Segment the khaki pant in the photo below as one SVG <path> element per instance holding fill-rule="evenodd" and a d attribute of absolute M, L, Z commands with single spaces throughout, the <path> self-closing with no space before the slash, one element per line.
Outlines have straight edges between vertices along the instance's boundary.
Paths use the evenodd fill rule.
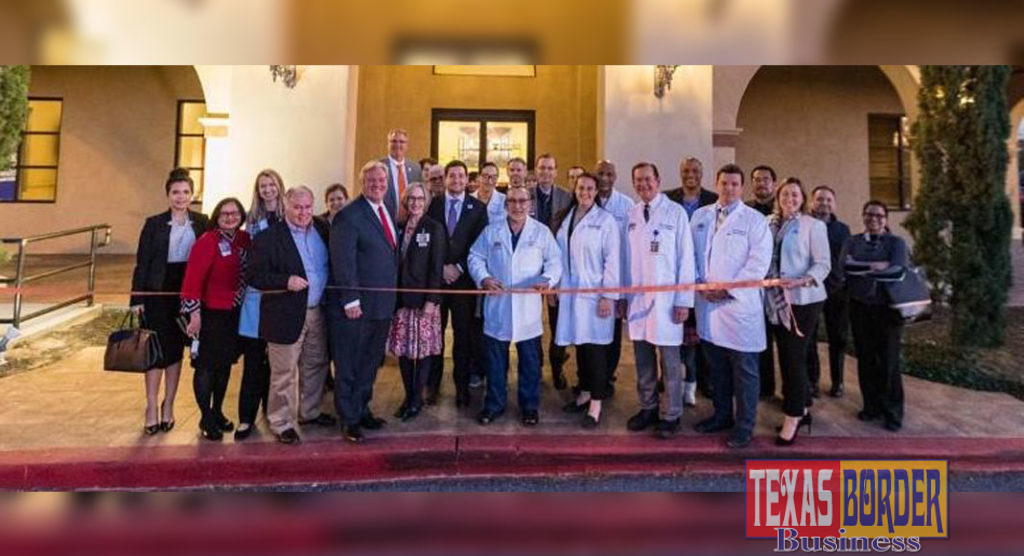
<path fill-rule="evenodd" d="M 268 343 L 268 353 L 271 370 L 267 414 L 271 429 L 276 435 L 290 428 L 296 428 L 296 414 L 300 421 L 316 418 L 321 412 L 324 384 L 328 369 L 327 336 L 323 311 L 319 306 L 307 310 L 305 321 L 297 341 L 292 344 L 282 344 Z"/>

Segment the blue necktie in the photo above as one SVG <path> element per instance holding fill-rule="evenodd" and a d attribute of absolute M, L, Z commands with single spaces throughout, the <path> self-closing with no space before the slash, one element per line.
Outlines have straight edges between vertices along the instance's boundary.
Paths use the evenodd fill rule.
<path fill-rule="evenodd" d="M 450 199 L 450 206 L 447 217 L 447 223 L 446 223 L 449 236 L 453 235 L 457 224 L 458 216 L 456 208 L 458 203 L 458 199 Z"/>

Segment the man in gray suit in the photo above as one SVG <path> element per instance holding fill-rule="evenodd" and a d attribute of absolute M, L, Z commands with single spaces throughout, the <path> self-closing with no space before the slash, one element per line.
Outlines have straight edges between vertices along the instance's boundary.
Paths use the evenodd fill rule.
<path fill-rule="evenodd" d="M 385 423 L 370 412 L 369 404 L 376 375 L 384 354 L 386 341 L 396 304 L 395 291 L 367 291 L 359 288 L 396 288 L 398 279 L 397 229 L 394 220 L 384 207 L 387 189 L 387 171 L 384 162 L 370 161 L 360 170 L 360 177 L 363 193 L 338 213 L 333 222 L 330 240 L 330 256 L 332 275 L 336 289 L 328 300 L 328 313 L 331 324 L 331 349 L 337 376 L 334 394 L 337 411 L 342 420 L 344 437 L 351 442 L 358 443 L 364 440 L 362 429 L 378 430 Z"/>
<path fill-rule="evenodd" d="M 405 130 L 400 128 L 394 128 L 387 134 L 389 154 L 380 160 L 387 172 L 387 189 L 384 202 L 393 220 L 397 217 L 398 202 L 404 193 L 405 188 L 408 184 L 421 181 L 421 169 L 418 163 L 406 159 L 409 133 Z"/>
<path fill-rule="evenodd" d="M 547 152 L 537 157 L 535 167 L 537 185 L 530 190 L 531 203 L 534 213 L 534 218 L 549 227 L 553 234 L 557 234 L 562 214 L 571 202 L 571 193 L 555 185 L 554 181 L 557 175 L 557 163 L 555 157 Z M 568 357 L 565 347 L 556 345 L 554 338 L 554 331 L 557 326 L 558 311 L 557 296 L 551 295 L 548 298 L 548 316 L 552 334 L 549 344 L 549 360 L 551 367 L 553 385 L 560 390 L 565 389 L 567 385 L 562 369 Z"/>

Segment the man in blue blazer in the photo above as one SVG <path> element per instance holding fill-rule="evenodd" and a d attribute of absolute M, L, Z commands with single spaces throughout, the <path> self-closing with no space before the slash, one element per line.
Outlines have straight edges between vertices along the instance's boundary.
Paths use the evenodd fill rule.
<path fill-rule="evenodd" d="M 387 189 L 384 202 L 393 221 L 397 216 L 397 207 L 406 186 L 411 183 L 421 181 L 421 168 L 417 162 L 406 160 L 409 133 L 405 130 L 398 127 L 388 132 L 388 139 L 389 155 L 379 160 L 387 171 Z"/>
<path fill-rule="evenodd" d="M 368 406 L 377 372 L 384 354 L 387 336 L 396 304 L 396 293 L 392 291 L 369 291 L 360 288 L 396 288 L 398 276 L 397 230 L 394 219 L 384 205 L 388 185 L 386 164 L 372 160 L 362 167 L 359 178 L 363 193 L 338 213 L 334 220 L 330 237 L 330 259 L 335 288 L 328 301 L 328 314 L 331 321 L 331 351 L 338 376 L 334 393 L 337 412 L 342 421 L 344 438 L 356 444 L 364 440 L 362 429 L 378 430 L 385 422 L 371 414 Z"/>

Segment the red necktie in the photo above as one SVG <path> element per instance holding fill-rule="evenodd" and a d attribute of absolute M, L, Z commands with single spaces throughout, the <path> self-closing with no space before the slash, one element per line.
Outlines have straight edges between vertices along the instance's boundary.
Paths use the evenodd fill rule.
<path fill-rule="evenodd" d="M 387 219 L 382 205 L 378 207 L 378 214 L 382 224 L 386 238 L 388 242 L 392 249 L 396 249 L 396 243 L 392 232 Z"/>

